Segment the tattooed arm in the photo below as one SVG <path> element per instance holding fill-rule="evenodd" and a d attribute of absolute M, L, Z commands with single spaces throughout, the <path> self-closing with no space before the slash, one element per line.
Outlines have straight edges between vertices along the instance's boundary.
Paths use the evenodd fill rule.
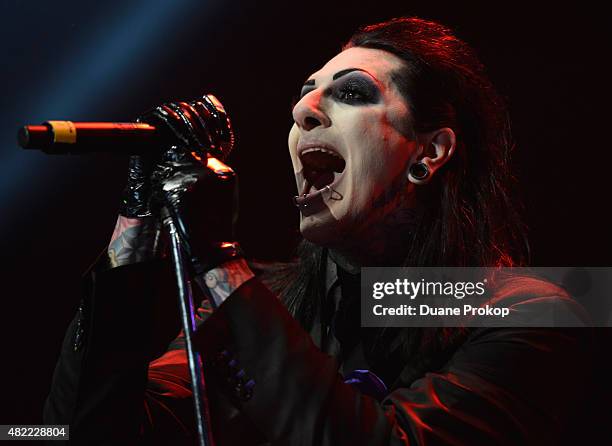
<path fill-rule="evenodd" d="M 253 273 L 243 258 L 228 261 L 213 269 L 207 272 L 203 276 L 204 280 L 200 282 L 209 290 L 214 302 L 215 307 L 217 307 L 238 288 L 245 282 L 254 277 Z"/>
<path fill-rule="evenodd" d="M 161 231 L 159 223 L 155 217 L 131 218 L 119 215 L 111 240 L 107 249 L 108 259 L 108 264 L 112 268 L 124 265 L 137 263 L 153 259 L 159 257 L 161 253 L 160 240 Z"/>
<path fill-rule="evenodd" d="M 140 218 L 128 218 L 120 215 L 107 250 L 109 267 L 113 268 L 119 266 L 137 263 L 160 257 L 162 250 L 160 240 L 161 230 L 159 222 L 152 217 Z M 229 295 L 254 275 L 244 259 L 240 258 L 228 261 L 207 272 L 202 277 L 195 279 L 209 290 L 217 306 L 221 304 Z"/>

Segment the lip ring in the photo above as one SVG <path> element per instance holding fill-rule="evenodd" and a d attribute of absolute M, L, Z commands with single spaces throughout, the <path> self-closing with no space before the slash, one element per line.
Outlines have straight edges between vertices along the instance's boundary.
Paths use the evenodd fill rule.
<path fill-rule="evenodd" d="M 344 198 L 342 194 L 336 190 L 335 191 L 335 186 L 339 183 L 344 173 L 345 172 L 341 172 L 338 177 L 331 183 L 322 188 L 310 193 L 295 195 L 293 201 L 296 207 L 297 207 L 301 210 L 307 207 L 313 201 L 319 198 L 326 199 L 322 194 L 326 193 L 330 194 L 327 200 L 338 201 L 342 200 Z M 334 198 L 334 193 L 338 195 L 341 198 Z M 311 189 L 315 186 L 311 185 Z"/>

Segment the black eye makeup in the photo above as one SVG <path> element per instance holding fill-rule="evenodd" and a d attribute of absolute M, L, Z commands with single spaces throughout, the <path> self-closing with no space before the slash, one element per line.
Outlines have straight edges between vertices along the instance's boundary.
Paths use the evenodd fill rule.
<path fill-rule="evenodd" d="M 354 105 L 358 105 L 373 104 L 378 102 L 380 98 L 380 91 L 377 85 L 367 75 L 361 74 L 361 70 L 351 69 L 344 70 L 334 75 L 334 82 L 328 87 L 324 93 L 327 96 L 331 96 L 338 101 Z M 312 79 L 306 82 L 303 87 L 300 94 L 300 99 L 315 89 L 315 81 Z"/>
<path fill-rule="evenodd" d="M 335 82 L 331 89 L 331 93 L 333 97 L 342 102 L 349 104 L 358 105 L 373 104 L 378 102 L 380 98 L 380 90 L 370 79 L 363 75 L 357 74 L 343 77 Z"/>

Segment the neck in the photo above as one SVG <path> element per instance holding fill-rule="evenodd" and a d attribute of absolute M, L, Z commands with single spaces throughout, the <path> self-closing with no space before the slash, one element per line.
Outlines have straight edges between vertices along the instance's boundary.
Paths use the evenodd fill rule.
<path fill-rule="evenodd" d="M 330 247 L 331 257 L 342 267 L 347 271 L 354 271 L 366 266 L 402 266 L 407 256 L 417 220 L 417 201 L 414 186 L 409 183 L 407 177 L 401 175 L 373 202 L 367 217 L 346 233 L 346 237 L 335 246 Z"/>
<path fill-rule="evenodd" d="M 363 230 L 361 236 L 354 238 L 360 242 L 334 247 L 329 250 L 331 259 L 346 271 L 353 273 L 359 272 L 361 267 L 370 266 L 401 266 L 407 256 L 414 227 L 415 219 L 415 212 L 411 209 L 401 209 Z"/>

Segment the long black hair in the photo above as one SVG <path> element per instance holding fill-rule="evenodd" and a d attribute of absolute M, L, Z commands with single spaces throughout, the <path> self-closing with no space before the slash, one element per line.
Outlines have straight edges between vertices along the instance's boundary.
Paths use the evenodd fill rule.
<path fill-rule="evenodd" d="M 409 105 L 414 120 L 411 124 L 417 133 L 448 127 L 453 129 L 457 137 L 455 153 L 426 186 L 417 188 L 416 224 L 405 252 L 404 266 L 503 266 L 524 264 L 528 253 L 524 227 L 512 197 L 513 179 L 509 162 L 512 149 L 507 111 L 503 100 L 493 87 L 473 49 L 441 24 L 417 18 L 398 18 L 359 29 L 343 48 L 360 47 L 384 50 L 398 57 L 404 62 L 403 68 L 392 74 L 392 78 Z M 298 250 L 299 261 L 278 277 L 277 288 L 288 308 L 305 329 L 309 330 L 322 299 L 321 284 L 326 250 L 303 240 Z"/>

